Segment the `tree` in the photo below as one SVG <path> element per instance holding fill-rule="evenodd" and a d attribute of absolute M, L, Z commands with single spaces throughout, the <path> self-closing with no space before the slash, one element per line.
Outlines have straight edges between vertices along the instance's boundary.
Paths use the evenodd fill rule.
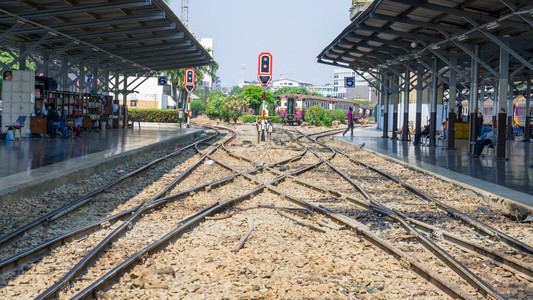
<path fill-rule="evenodd" d="M 238 95 L 242 94 L 243 89 L 241 87 L 237 86 L 233 86 L 229 94 L 230 96 L 233 95 L 238 94 Z"/>
<path fill-rule="evenodd" d="M 246 111 L 250 102 L 249 98 L 244 96 L 235 94 L 235 95 L 228 96 L 225 100 L 225 108 L 227 115 L 228 119 L 232 119 L 236 124 L 238 118 Z"/>
<path fill-rule="evenodd" d="M 220 91 L 215 91 L 211 93 L 210 92 L 209 100 L 210 98 L 209 102 L 206 107 L 205 112 L 211 119 L 213 119 L 217 117 L 222 120 L 225 116 L 225 95 Z"/>
<path fill-rule="evenodd" d="M 249 106 L 253 109 L 255 114 L 258 114 L 260 108 L 262 104 L 263 90 L 261 86 L 252 86 L 245 88 L 242 92 L 241 96 L 242 95 L 249 98 L 250 100 L 250 104 Z M 266 93 L 266 102 L 272 104 L 274 99 L 273 96 L 272 92 L 268 91 Z"/>

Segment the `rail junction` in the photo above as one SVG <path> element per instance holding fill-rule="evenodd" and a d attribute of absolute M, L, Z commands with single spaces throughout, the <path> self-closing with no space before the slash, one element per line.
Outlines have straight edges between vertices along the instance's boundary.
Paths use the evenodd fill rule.
<path fill-rule="evenodd" d="M 132 165 L 127 174 L 108 182 L 91 182 L 92 190 L 80 185 L 79 198 L 50 212 L 36 215 L 34 220 L 10 220 L 11 224 L 28 224 L 6 233 L 7 223 L 2 224 L 0 267 L 2 271 L 0 296 L 11 298 L 81 298 L 168 297 L 246 297 L 292 298 L 298 295 L 346 297 L 431 297 L 525 299 L 533 294 L 530 286 L 533 279 L 531 228 L 527 223 L 519 223 L 475 198 L 465 195 L 457 186 L 389 161 L 384 170 L 383 158 L 357 147 L 330 138 L 340 130 L 330 130 L 307 133 L 289 127 L 279 128 L 272 134 L 271 145 L 253 143 L 255 131 L 252 125 L 242 125 L 235 128 L 205 126 L 206 133 L 187 145 L 161 152 L 159 158 L 147 164 Z M 55 193 L 47 197 L 48 205 L 61 206 Z"/>

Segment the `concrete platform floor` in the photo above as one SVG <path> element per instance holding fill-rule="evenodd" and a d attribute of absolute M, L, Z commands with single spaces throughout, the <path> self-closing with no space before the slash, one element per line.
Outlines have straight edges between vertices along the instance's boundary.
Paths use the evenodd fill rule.
<path fill-rule="evenodd" d="M 404 142 L 387 138 L 382 138 L 382 131 L 374 127 L 355 129 L 353 137 L 339 135 L 337 138 L 359 145 L 365 142 L 365 148 L 403 161 L 421 168 L 476 187 L 498 195 L 533 207 L 533 143 L 514 141 L 507 143 L 507 160 L 496 160 L 493 155 L 483 155 L 479 158 L 472 158 L 468 151 L 468 140 L 456 140 L 456 150 L 447 150 L 443 147 L 413 146 L 411 142 Z"/>
<path fill-rule="evenodd" d="M 200 133 L 202 129 L 156 128 L 144 128 L 140 129 L 107 129 L 101 132 L 83 132 L 80 138 L 65 138 L 57 137 L 53 139 L 47 138 L 25 138 L 13 141 L 0 141 L 0 199 L 5 195 L 43 181 L 52 179 L 69 173 L 86 169 L 84 174 L 90 174 L 90 169 L 109 161 L 119 156 L 131 155 L 145 148 L 149 148 L 155 145 L 173 143 Z"/>

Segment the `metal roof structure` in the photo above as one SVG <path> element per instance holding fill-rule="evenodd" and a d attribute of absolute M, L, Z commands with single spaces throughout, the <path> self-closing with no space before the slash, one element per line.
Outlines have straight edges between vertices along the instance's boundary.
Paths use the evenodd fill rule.
<path fill-rule="evenodd" d="M 402 68 L 419 64 L 423 64 L 426 69 L 430 69 L 428 61 L 433 57 L 437 57 L 449 66 L 450 55 L 457 57 L 457 70 L 465 82 L 470 81 L 469 68 L 472 57 L 481 65 L 480 73 L 486 77 L 498 77 L 498 66 L 500 46 L 508 45 L 512 57 L 510 69 L 514 70 L 512 75 L 519 78 L 533 73 L 533 17 L 533 1 L 519 0 L 376 0 L 345 29 L 319 54 L 318 61 L 322 63 L 361 70 Z M 475 53 L 474 44 L 479 48 L 479 53 Z"/>
<path fill-rule="evenodd" d="M 36 63 L 60 61 L 62 57 L 69 57 L 67 69 L 75 64 L 74 62 L 84 61 L 85 67 L 90 66 L 105 70 L 124 70 L 131 74 L 149 73 L 164 70 L 205 65 L 211 61 L 211 57 L 166 4 L 161 0 L 33 0 L 23 1 L 7 0 L 0 3 L 0 49 L 10 52 L 12 56 L 24 57 L 29 55 L 40 56 L 42 60 L 36 59 Z M 4 70 L 10 66 L 0 65 Z"/>

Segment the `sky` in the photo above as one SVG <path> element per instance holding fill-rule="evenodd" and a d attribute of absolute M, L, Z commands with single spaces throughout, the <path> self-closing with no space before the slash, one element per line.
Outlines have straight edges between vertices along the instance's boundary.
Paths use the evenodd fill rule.
<path fill-rule="evenodd" d="M 270 52 L 273 57 L 273 79 L 277 79 L 281 76 L 318 85 L 333 83 L 333 71 L 335 67 L 317 63 L 317 56 L 350 23 L 349 16 L 350 0 L 321 1 L 317 0 L 271 0 L 267 1 L 241 0 L 224 1 L 220 0 L 189 0 L 189 29 L 199 41 L 202 38 L 213 38 L 214 59 L 220 64 L 218 72 L 224 88 L 238 85 L 238 80 L 257 81 L 258 57 L 261 52 Z M 179 18 L 181 14 L 181 0 L 171 0 L 170 6 Z"/>

